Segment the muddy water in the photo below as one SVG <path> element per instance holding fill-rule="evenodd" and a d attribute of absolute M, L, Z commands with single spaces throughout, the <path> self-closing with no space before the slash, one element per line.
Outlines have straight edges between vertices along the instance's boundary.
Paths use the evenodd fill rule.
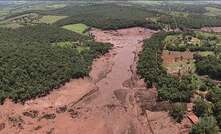
<path fill-rule="evenodd" d="M 137 56 L 142 47 L 142 42 L 145 38 L 149 38 L 154 32 L 154 31 L 148 29 L 140 28 L 131 28 L 129 29 L 125 29 L 114 31 L 103 31 L 94 29 L 90 32 L 95 36 L 96 41 L 101 42 L 107 42 L 113 44 L 113 48 L 108 54 L 94 62 L 90 76 L 95 81 L 97 86 L 99 90 L 94 95 L 87 97 L 81 102 L 75 105 L 77 107 L 79 106 L 84 108 L 87 107 L 90 111 L 88 115 L 84 113 L 85 118 L 79 118 L 77 123 L 72 127 L 77 130 L 79 134 L 126 134 L 142 134 L 150 132 L 149 127 L 142 124 L 141 118 L 139 119 L 138 117 L 141 112 L 139 105 L 136 104 L 136 101 L 134 96 L 135 90 L 132 89 L 136 88 L 145 89 L 145 83 L 139 82 L 135 72 Z M 137 80 L 135 83 L 133 79 Z M 78 127 L 80 123 L 82 126 Z"/>
<path fill-rule="evenodd" d="M 95 36 L 96 41 L 103 42 L 108 42 L 113 44 L 113 49 L 108 53 L 97 59 L 93 63 L 92 70 L 89 78 L 74 80 L 71 81 L 60 88 L 55 90 L 48 95 L 37 99 L 28 101 L 24 105 L 20 104 L 15 104 L 8 100 L 4 105 L 0 106 L 0 134 L 10 134 L 14 133 L 27 134 L 111 134 L 164 134 L 170 132 L 177 134 L 181 133 L 181 130 L 187 130 L 181 125 L 175 124 L 169 117 L 167 112 L 147 112 L 143 107 L 149 108 L 156 103 L 157 92 L 155 88 L 149 89 L 147 90 L 143 81 L 139 79 L 136 73 L 136 63 L 138 59 L 138 54 L 142 47 L 142 40 L 149 38 L 156 32 L 145 28 L 134 27 L 136 28 L 123 29 L 115 31 L 103 31 L 96 29 L 92 29 L 91 33 Z"/>
<path fill-rule="evenodd" d="M 130 79 L 135 71 L 135 70 L 131 68 L 136 63 L 134 60 L 138 53 L 141 49 L 142 45 L 142 41 L 146 38 L 150 38 L 150 36 L 155 32 L 153 31 L 148 29 L 138 28 L 132 28 L 130 29 L 126 29 L 114 31 L 106 31 L 94 30 L 91 32 L 95 37 L 97 41 L 102 42 L 108 42 L 114 44 L 113 49 L 110 53 L 111 57 L 110 62 L 112 63 L 111 70 L 106 76 L 106 77 L 101 80 L 98 82 L 96 84 L 100 90 L 99 91 L 101 95 L 101 96 L 96 98 L 97 104 L 101 104 L 102 103 L 97 103 L 98 102 L 106 103 L 109 104 L 112 99 L 114 91 L 120 89 L 124 88 L 123 83 Z M 93 71 L 98 69 L 91 70 L 93 74 Z M 92 79 L 95 76 L 91 75 Z"/>

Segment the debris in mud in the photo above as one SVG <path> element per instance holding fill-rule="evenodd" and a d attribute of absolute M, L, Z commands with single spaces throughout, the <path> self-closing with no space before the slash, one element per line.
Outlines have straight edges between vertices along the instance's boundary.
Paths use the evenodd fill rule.
<path fill-rule="evenodd" d="M 152 88 L 154 89 L 150 89 L 146 90 L 147 89 L 138 90 L 135 94 L 136 101 L 140 106 L 144 113 L 146 109 L 147 110 L 151 110 L 156 104 L 157 96 L 155 93 L 155 90 L 157 89 Z"/>
<path fill-rule="evenodd" d="M 124 110 L 122 111 L 127 112 L 127 107 L 122 105 L 110 104 L 108 104 L 103 107 L 106 108 L 109 113 L 113 111 L 117 108 L 119 109 L 117 110 L 122 110 L 120 111 Z"/>
<path fill-rule="evenodd" d="M 23 112 L 23 115 L 29 117 L 34 118 L 38 117 L 39 112 L 36 110 L 33 110 L 29 111 Z"/>
<path fill-rule="evenodd" d="M 42 126 L 38 126 L 33 129 L 36 131 L 42 128 Z"/>
<path fill-rule="evenodd" d="M 54 128 L 52 128 L 47 132 L 45 133 L 47 134 L 53 134 L 54 130 Z"/>
<path fill-rule="evenodd" d="M 4 129 L 6 125 L 4 124 L 6 123 L 0 123 L 0 131 Z"/>
<path fill-rule="evenodd" d="M 50 114 L 45 114 L 40 118 L 38 119 L 40 120 L 45 119 L 49 120 L 54 119 L 56 118 L 56 114 L 52 113 Z"/>
<path fill-rule="evenodd" d="M 8 119 L 10 123 L 12 123 L 13 128 L 14 127 L 17 127 L 21 129 L 23 129 L 23 125 L 21 125 L 25 122 L 24 121 L 21 117 L 22 116 L 16 116 L 18 117 L 14 116 L 13 117 L 9 117 Z"/>
<path fill-rule="evenodd" d="M 59 107 L 56 109 L 56 113 L 63 113 L 67 111 L 67 106 L 65 105 L 66 106 Z"/>
<path fill-rule="evenodd" d="M 105 106 L 108 110 L 113 111 L 116 107 L 116 105 L 112 104 L 107 104 L 109 105 L 105 105 Z"/>
<path fill-rule="evenodd" d="M 79 117 L 80 113 L 77 111 L 73 109 L 69 109 L 68 111 L 70 114 L 72 118 L 76 118 Z"/>
<path fill-rule="evenodd" d="M 166 101 L 160 101 L 155 103 L 157 104 L 155 105 L 150 109 L 149 110 L 153 112 L 155 111 L 155 112 L 159 111 L 157 112 L 162 111 L 167 111 L 171 110 L 172 105 L 171 104 L 170 102 Z"/>
<path fill-rule="evenodd" d="M 132 123 L 130 123 L 128 128 L 126 132 L 123 133 L 125 134 L 136 134 L 136 129 Z"/>
<path fill-rule="evenodd" d="M 118 89 L 120 90 L 116 90 L 115 89 L 114 94 L 116 97 L 120 102 L 120 103 L 124 105 L 126 103 L 126 99 L 128 92 L 126 89 Z"/>

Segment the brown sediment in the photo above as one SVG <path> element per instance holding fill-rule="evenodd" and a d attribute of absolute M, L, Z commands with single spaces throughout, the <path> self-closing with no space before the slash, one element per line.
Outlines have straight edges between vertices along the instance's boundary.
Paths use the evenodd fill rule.
<path fill-rule="evenodd" d="M 166 68 L 168 73 L 176 76 L 179 75 L 190 74 L 188 73 L 193 72 L 193 68 L 191 66 L 190 62 L 194 61 L 193 60 L 193 53 L 189 51 L 182 52 L 174 51 L 170 51 L 164 50 L 161 57 L 162 57 L 163 61 L 163 64 L 165 68 Z"/>
<path fill-rule="evenodd" d="M 151 37 L 151 35 L 156 31 L 138 27 L 118 30 L 103 31 L 96 29 L 92 29 L 91 33 L 95 36 L 96 41 L 101 42 L 108 42 L 113 44 L 113 49 L 108 53 L 94 61 L 89 78 L 73 80 L 58 89 L 53 91 L 47 96 L 28 101 L 24 105 L 20 104 L 15 104 L 8 100 L 4 105 L 0 106 L 0 124 L 4 123 L 0 129 L 0 133 L 7 134 L 15 133 L 30 134 L 43 134 L 47 133 L 58 134 L 166 134 L 181 134 L 180 129 L 183 125 L 178 125 L 172 121 L 167 112 L 146 112 L 147 108 L 149 110 L 156 105 L 157 92 L 155 88 L 147 89 L 143 80 L 140 80 L 136 73 L 136 65 L 138 58 L 138 53 L 142 50 L 143 40 Z"/>
<path fill-rule="evenodd" d="M 208 32 L 212 32 L 221 33 L 221 27 L 205 27 L 200 29 L 202 30 L 200 31 Z"/>

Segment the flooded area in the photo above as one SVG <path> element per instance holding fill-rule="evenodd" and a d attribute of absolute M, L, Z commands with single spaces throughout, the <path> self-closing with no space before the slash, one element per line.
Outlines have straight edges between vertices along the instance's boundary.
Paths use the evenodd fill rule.
<path fill-rule="evenodd" d="M 157 31 L 138 27 L 133 28 L 107 31 L 103 31 L 98 29 L 92 29 L 90 33 L 94 35 L 96 41 L 101 42 L 107 42 L 113 44 L 112 50 L 108 53 L 95 60 L 93 63 L 92 69 L 88 78 L 72 80 L 61 87 L 53 91 L 47 96 L 28 101 L 24 104 L 15 104 L 8 100 L 4 104 L 0 106 L 0 133 L 7 134 L 15 133 L 28 134 L 62 134 L 115 134 L 163 134 L 173 132 L 173 134 L 187 134 L 191 125 L 186 118 L 181 124 L 177 124 L 169 117 L 168 112 L 150 112 L 152 106 L 156 105 L 157 93 L 156 88 L 147 89 L 143 80 L 140 80 L 136 73 L 136 63 L 138 60 L 138 53 L 142 50 L 143 40 L 151 37 Z"/>

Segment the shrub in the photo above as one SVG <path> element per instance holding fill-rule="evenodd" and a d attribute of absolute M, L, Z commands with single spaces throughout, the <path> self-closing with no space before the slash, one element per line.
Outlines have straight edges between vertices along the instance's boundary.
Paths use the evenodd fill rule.
<path fill-rule="evenodd" d="M 192 126 L 192 128 L 190 134 L 219 134 L 219 127 L 217 126 L 217 122 L 213 116 L 207 116 L 200 118 L 200 120 L 198 124 Z"/>
<path fill-rule="evenodd" d="M 169 113 L 173 118 L 176 122 L 180 123 L 182 120 L 184 116 L 186 109 L 185 105 L 181 103 L 175 103 L 177 104 L 173 104 L 171 109 Z"/>
<path fill-rule="evenodd" d="M 200 98 L 198 98 L 195 102 L 195 104 L 193 108 L 194 113 L 198 116 L 200 117 L 201 116 L 207 116 L 212 114 L 213 112 L 213 107 L 212 103 L 208 102 L 207 101 Z"/>

